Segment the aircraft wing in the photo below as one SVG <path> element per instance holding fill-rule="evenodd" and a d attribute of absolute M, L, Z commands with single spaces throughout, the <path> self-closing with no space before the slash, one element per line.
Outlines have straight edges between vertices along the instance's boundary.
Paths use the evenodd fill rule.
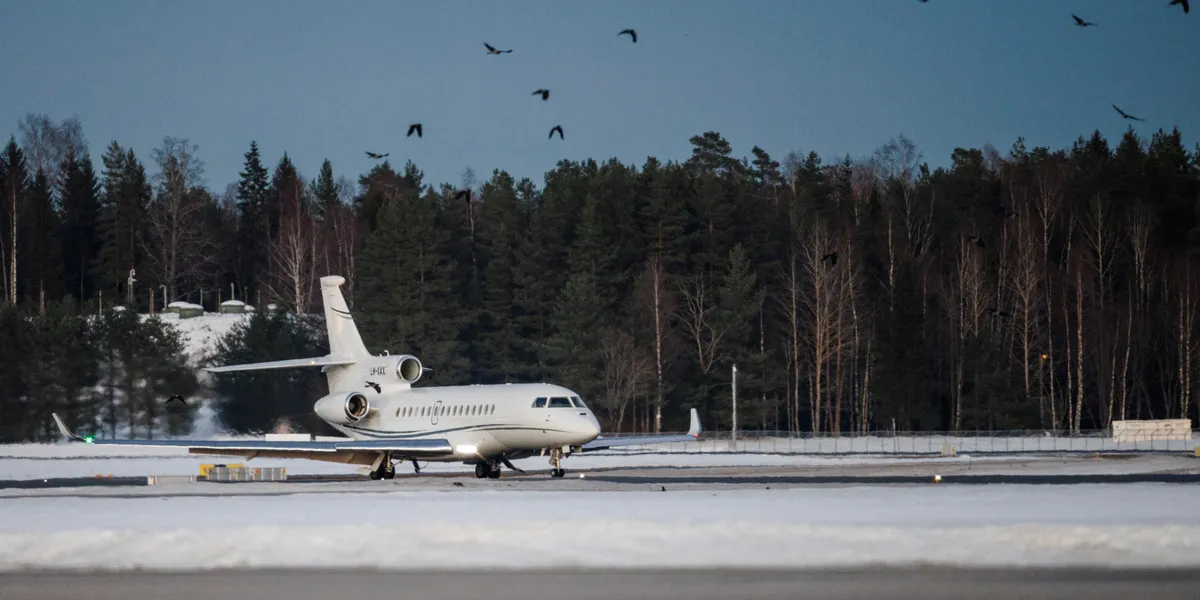
<path fill-rule="evenodd" d="M 70 430 L 55 412 L 53 419 L 64 436 L 74 441 L 97 445 L 188 448 L 192 454 L 209 454 L 230 455 L 245 454 L 268 455 L 279 458 L 292 454 L 299 458 L 318 457 L 323 454 L 333 455 L 338 453 L 390 451 L 408 457 L 437 456 L 452 453 L 453 449 L 450 443 L 444 439 L 388 440 L 304 441 L 232 440 L 183 440 L 95 439 L 81 437 Z"/>
<path fill-rule="evenodd" d="M 582 446 L 581 452 L 595 451 L 620 446 L 645 445 L 677 442 L 698 441 L 701 430 L 697 410 L 693 407 L 690 411 L 690 424 L 689 431 L 685 434 L 675 435 L 629 436 L 610 438 L 601 437 L 587 443 Z"/>

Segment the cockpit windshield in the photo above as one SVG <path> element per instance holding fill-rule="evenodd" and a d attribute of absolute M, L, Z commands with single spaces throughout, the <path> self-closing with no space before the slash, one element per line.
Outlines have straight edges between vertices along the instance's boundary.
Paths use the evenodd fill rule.
<path fill-rule="evenodd" d="M 571 399 L 575 407 L 583 409 L 587 408 L 579 396 L 572 396 Z"/>
<path fill-rule="evenodd" d="M 571 408 L 572 404 L 570 399 L 566 397 L 554 397 L 549 399 L 549 408 Z"/>

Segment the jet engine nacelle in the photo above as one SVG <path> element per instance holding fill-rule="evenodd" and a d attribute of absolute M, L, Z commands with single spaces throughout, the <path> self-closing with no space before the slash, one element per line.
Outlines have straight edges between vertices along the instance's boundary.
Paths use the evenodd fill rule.
<path fill-rule="evenodd" d="M 370 410 L 370 405 L 366 396 L 358 391 L 331 394 L 321 398 L 314 404 L 314 412 L 321 418 L 327 422 L 344 425 L 354 423 L 367 416 Z"/>
<path fill-rule="evenodd" d="M 404 383 L 412 384 L 419 380 L 424 371 L 424 367 L 419 359 L 411 355 L 404 355 L 397 358 L 394 364 L 394 374 L 398 380 Z"/>

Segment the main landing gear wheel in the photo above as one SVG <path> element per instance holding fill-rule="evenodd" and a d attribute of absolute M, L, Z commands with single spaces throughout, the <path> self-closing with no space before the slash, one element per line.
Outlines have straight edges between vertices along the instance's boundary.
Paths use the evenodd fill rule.
<path fill-rule="evenodd" d="M 551 478 L 561 478 L 565 476 L 565 469 L 558 468 L 556 469 L 552 469 L 551 474 Z"/>
<path fill-rule="evenodd" d="M 477 478 L 484 479 L 482 478 L 497 479 L 500 475 L 500 469 L 498 464 L 483 462 L 475 464 L 475 473 Z"/>
<path fill-rule="evenodd" d="M 370 473 L 369 475 L 372 480 L 389 479 L 387 480 L 394 479 L 395 473 L 395 466 L 392 461 L 390 456 L 386 456 L 379 466 L 379 467 Z"/>

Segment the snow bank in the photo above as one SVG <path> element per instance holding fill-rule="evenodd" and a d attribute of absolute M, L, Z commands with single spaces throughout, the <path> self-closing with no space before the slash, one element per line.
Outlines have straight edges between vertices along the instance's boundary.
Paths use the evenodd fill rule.
<path fill-rule="evenodd" d="M 886 565 L 1200 567 L 1200 517 L 1193 508 L 1200 499 L 1200 487 L 1179 485 L 931 486 L 830 487 L 767 491 L 576 492 L 437 491 L 364 494 L 299 494 L 279 496 L 9 499 L 0 515 L 0 572 L 31 568 L 164 569 L 355 567 L 398 569 L 491 567 L 505 569 L 574 567 L 792 567 Z"/>

